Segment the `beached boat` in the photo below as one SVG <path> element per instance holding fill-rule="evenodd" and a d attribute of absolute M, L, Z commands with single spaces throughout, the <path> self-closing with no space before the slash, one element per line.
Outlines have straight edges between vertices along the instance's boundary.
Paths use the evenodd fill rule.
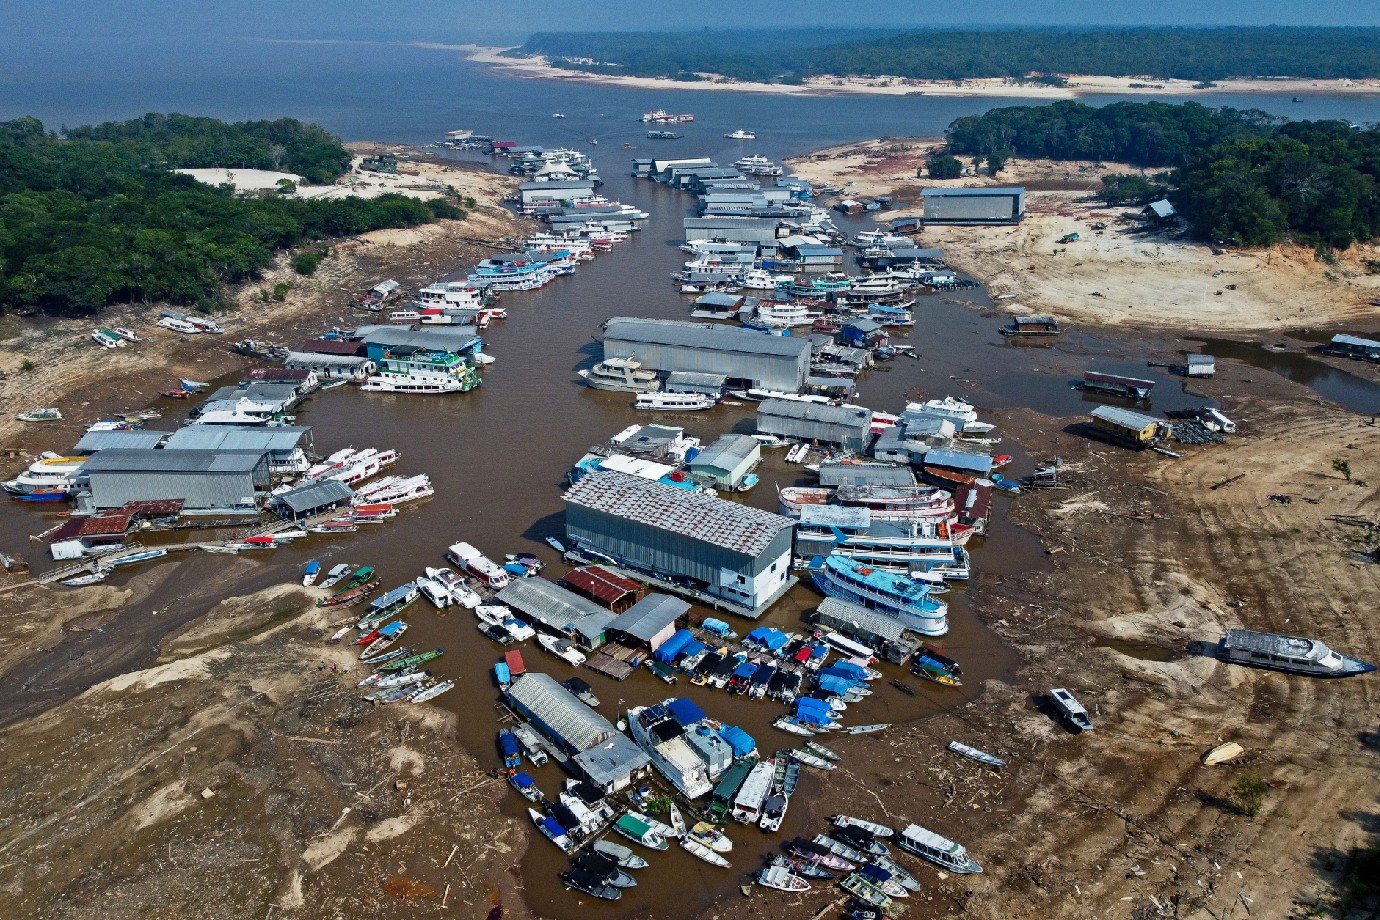
<path fill-rule="evenodd" d="M 77 587 L 93 585 L 105 580 L 109 574 L 108 570 L 98 568 L 93 572 L 83 575 L 73 577 L 62 581 L 64 585 L 72 587 Z"/>
<path fill-rule="evenodd" d="M 847 876 L 839 882 L 840 887 L 859 900 L 879 909 L 884 910 L 890 906 L 892 898 L 871 879 L 859 872 L 855 872 Z"/>
<path fill-rule="evenodd" d="M 319 587 L 323 589 L 327 589 L 332 587 L 349 577 L 353 567 L 347 563 L 340 563 L 328 570 L 324 579 L 320 582 Z"/>
<path fill-rule="evenodd" d="M 316 602 L 317 606 L 327 607 L 332 606 L 351 606 L 361 602 L 367 598 L 369 594 L 376 590 L 381 582 L 373 580 L 342 591 L 327 598 L 319 598 Z"/>
<path fill-rule="evenodd" d="M 837 855 L 828 848 L 803 838 L 796 838 L 782 845 L 784 850 L 801 858 L 817 863 L 822 866 L 835 871 L 848 872 L 857 869 L 856 864 Z"/>
<path fill-rule="evenodd" d="M 836 762 L 840 760 L 839 755 L 829 748 L 815 740 L 805 741 L 803 747 L 817 756 Z"/>
<path fill-rule="evenodd" d="M 625 813 L 614 822 L 613 827 L 615 832 L 634 842 L 655 850 L 666 850 L 669 846 L 665 838 L 643 821 L 633 817 L 631 813 Z"/>
<path fill-rule="evenodd" d="M 647 861 L 628 848 L 615 842 L 604 840 L 596 840 L 591 847 L 594 851 L 615 861 L 618 866 L 623 869 L 634 870 L 647 867 Z"/>
<path fill-rule="evenodd" d="M 361 657 L 361 663 L 367 665 L 372 665 L 381 664 L 411 655 L 413 651 L 411 647 L 402 647 L 391 649 L 381 654 L 367 657 Z M 355 628 L 351 623 L 350 625 L 342 628 L 342 630 L 347 630 Z"/>
<path fill-rule="evenodd" d="M 823 834 L 819 834 L 814 837 L 812 842 L 833 854 L 856 865 L 860 865 L 867 862 L 870 858 L 870 854 L 864 849 L 853 845 L 833 836 Z"/>
<path fill-rule="evenodd" d="M 775 854 L 768 858 L 768 864 L 772 866 L 779 866 L 802 878 L 828 880 L 835 877 L 835 873 L 824 867 L 816 860 L 779 854 Z"/>
<path fill-rule="evenodd" d="M 1049 693 L 1049 699 L 1059 714 L 1076 733 L 1093 730 L 1094 726 L 1086 709 L 1066 688 L 1054 688 Z"/>
<path fill-rule="evenodd" d="M 897 844 L 904 850 L 938 865 L 942 868 L 958 873 L 979 873 L 983 868 L 969 856 L 965 848 L 951 840 L 915 824 L 911 824 L 904 829 L 896 839 Z"/>
<path fill-rule="evenodd" d="M 706 863 L 724 868 L 731 868 L 731 864 L 728 859 L 716 852 L 712 848 L 692 837 L 684 837 L 679 840 L 681 847 Z"/>
<path fill-rule="evenodd" d="M 3 483 L 0 487 L 15 500 L 42 503 L 63 501 L 67 499 L 80 476 L 88 458 L 84 456 L 64 456 L 51 452 L 44 452 L 14 478 Z"/>
<path fill-rule="evenodd" d="M 1217 657 L 1227 662 L 1314 677 L 1347 677 L 1376 671 L 1376 667 L 1357 658 L 1336 652 L 1318 640 L 1242 629 L 1230 629 L 1216 646 Z"/>
<path fill-rule="evenodd" d="M 801 763 L 808 766 L 828 772 L 836 769 L 835 764 L 809 751 L 801 749 L 795 749 L 790 752 L 792 756 Z"/>
<path fill-rule="evenodd" d="M 986 765 L 998 768 L 1005 766 L 1005 761 L 992 755 L 957 741 L 951 741 L 947 746 L 949 750 L 964 757 Z"/>
<path fill-rule="evenodd" d="M 63 417 L 61 412 L 56 408 L 49 407 L 34 409 L 19 413 L 16 417 L 18 421 L 29 422 L 43 422 L 61 420 Z"/>
<path fill-rule="evenodd" d="M 189 335 L 202 333 L 204 331 L 201 327 L 186 320 L 166 316 L 159 319 L 156 323 L 157 326 L 183 334 Z"/>
<path fill-rule="evenodd" d="M 385 671 L 399 671 L 413 668 L 439 657 L 445 652 L 443 648 L 434 649 L 390 660 L 381 664 L 378 670 Z"/>
<path fill-rule="evenodd" d="M 811 889 L 810 883 L 781 866 L 775 865 L 769 865 L 761 870 L 755 877 L 757 884 L 772 889 L 790 892 L 802 892 Z"/>
<path fill-rule="evenodd" d="M 890 878 L 909 892 L 921 891 L 921 884 L 911 873 L 886 856 L 873 856 L 872 864 L 890 874 Z"/>
<path fill-rule="evenodd" d="M 315 560 L 310 560 L 304 568 L 304 573 L 302 579 L 302 586 L 307 587 L 314 585 L 320 573 L 320 563 Z"/>
<path fill-rule="evenodd" d="M 779 831 L 788 808 L 789 800 L 788 796 L 778 793 L 774 793 L 767 796 L 763 803 L 758 823 L 761 830 L 768 833 L 774 833 Z"/>
<path fill-rule="evenodd" d="M 408 697 L 408 701 L 414 703 L 423 703 L 432 700 L 455 687 L 455 682 L 451 680 L 444 680 L 424 687 Z"/>
<path fill-rule="evenodd" d="M 799 720 L 787 716 L 783 716 L 778 718 L 773 722 L 773 726 L 783 731 L 800 736 L 810 737 L 814 735 L 814 730 Z"/>
<path fill-rule="evenodd" d="M 859 828 L 877 837 L 888 838 L 893 837 L 895 832 L 891 827 L 874 822 L 856 818 L 846 815 L 839 814 L 831 817 L 831 823 L 836 827 L 852 827 Z"/>
<path fill-rule="evenodd" d="M 890 723 L 874 723 L 869 724 L 847 727 L 843 729 L 846 733 L 853 734 L 865 734 L 879 732 L 884 730 L 890 727 Z"/>

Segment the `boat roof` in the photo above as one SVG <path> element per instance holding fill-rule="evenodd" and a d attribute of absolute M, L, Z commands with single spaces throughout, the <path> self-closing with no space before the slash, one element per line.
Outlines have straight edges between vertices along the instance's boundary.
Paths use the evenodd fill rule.
<path fill-rule="evenodd" d="M 1229 629 L 1221 642 L 1224 648 L 1298 658 L 1316 658 L 1324 654 L 1327 647 L 1321 643 L 1308 638 L 1266 633 L 1243 629 Z"/>

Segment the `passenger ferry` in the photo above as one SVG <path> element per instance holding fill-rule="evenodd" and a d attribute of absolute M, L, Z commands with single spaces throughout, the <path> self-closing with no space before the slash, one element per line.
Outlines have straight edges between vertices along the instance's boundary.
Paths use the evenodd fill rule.
<path fill-rule="evenodd" d="M 827 595 L 845 600 L 898 617 L 908 628 L 927 636 L 940 636 L 947 633 L 947 604 L 934 598 L 924 584 L 898 574 L 869 566 L 842 556 L 832 555 L 825 557 L 815 557 L 810 564 L 811 576 L 818 589 Z"/>
<path fill-rule="evenodd" d="M 952 872 L 969 874 L 982 872 L 982 867 L 971 858 L 964 847 L 917 824 L 911 824 L 904 829 L 896 840 L 897 846 Z"/>
<path fill-rule="evenodd" d="M 63 456 L 50 452 L 45 452 L 14 479 L 5 482 L 0 486 L 16 500 L 30 502 L 58 502 L 67 498 L 80 473 L 87 458 L 79 456 L 73 457 Z"/>
<path fill-rule="evenodd" d="M 807 560 L 816 555 L 838 554 L 866 565 L 904 574 L 933 573 L 949 579 L 967 580 L 971 573 L 971 562 L 967 550 L 950 538 L 933 534 L 932 529 L 913 522 L 875 521 L 859 528 L 828 524 L 802 523 L 796 530 L 796 552 Z"/>
<path fill-rule="evenodd" d="M 791 301 L 763 300 L 759 302 L 753 321 L 769 329 L 780 329 L 810 326 L 823 315 L 819 312 L 812 311 L 803 303 Z"/>
<path fill-rule="evenodd" d="M 1218 657 L 1227 662 L 1316 677 L 1346 677 L 1375 671 L 1377 667 L 1359 659 L 1336 652 L 1320 641 L 1306 638 L 1267 633 L 1243 629 L 1230 629 L 1219 642 L 1217 649 Z"/>
<path fill-rule="evenodd" d="M 742 275 L 739 281 L 741 287 L 751 290 L 775 290 L 778 286 L 795 281 L 792 275 L 775 275 L 763 269 L 753 268 Z"/>
<path fill-rule="evenodd" d="M 441 281 L 417 290 L 414 300 L 418 307 L 427 308 L 432 307 L 466 309 L 479 309 L 483 304 L 483 298 L 480 289 L 467 283 Z"/>
<path fill-rule="evenodd" d="M 556 273 L 546 261 L 531 260 L 525 256 L 511 256 L 483 260 L 467 278 L 470 284 L 483 289 L 499 291 L 523 291 L 541 288 L 555 277 Z"/>
<path fill-rule="evenodd" d="M 509 581 L 508 575 L 503 568 L 485 556 L 476 548 L 470 544 L 463 542 L 449 546 L 446 557 L 467 571 L 487 587 L 496 590 L 506 587 Z"/>
<path fill-rule="evenodd" d="M 361 386 L 361 391 L 414 394 L 444 394 L 470 391 L 479 385 L 481 381 L 473 366 L 460 355 L 432 353 L 420 353 L 408 356 L 387 356 L 382 359 L 375 370 Z"/>
<path fill-rule="evenodd" d="M 758 823 L 761 817 L 762 806 L 771 790 L 775 769 L 774 761 L 763 761 L 754 766 L 735 797 L 731 813 L 736 821 L 749 825 Z"/>
<path fill-rule="evenodd" d="M 645 392 L 638 395 L 634 403 L 634 409 L 661 411 L 698 411 L 713 408 L 716 404 L 716 400 L 710 396 L 698 393 Z"/>

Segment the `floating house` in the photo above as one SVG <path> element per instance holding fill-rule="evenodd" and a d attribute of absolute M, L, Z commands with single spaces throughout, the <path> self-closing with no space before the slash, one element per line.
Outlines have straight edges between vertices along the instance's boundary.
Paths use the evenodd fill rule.
<path fill-rule="evenodd" d="M 351 504 L 354 493 L 346 483 L 333 479 L 325 479 L 276 494 L 271 500 L 271 506 L 281 517 L 296 520 L 336 509 L 347 507 Z"/>
<path fill-rule="evenodd" d="M 1119 407 L 1109 406 L 1099 406 L 1091 412 L 1090 432 L 1094 435 L 1108 441 L 1137 449 L 1147 448 L 1166 440 L 1172 435 L 1173 429 L 1169 424 L 1152 416 Z"/>
<path fill-rule="evenodd" d="M 586 477 L 565 493 L 567 538 L 579 549 L 609 556 L 619 565 L 696 592 L 696 596 L 750 618 L 759 615 L 795 582 L 789 572 L 794 523 L 790 518 L 724 500 L 703 492 L 691 492 L 615 472 L 599 472 Z"/>
<path fill-rule="evenodd" d="M 1215 373 L 1215 358 L 1210 354 L 1187 354 L 1185 366 L 1185 374 L 1189 377 L 1213 377 Z"/>
<path fill-rule="evenodd" d="M 823 600 L 813 615 L 806 617 L 812 622 L 838 632 L 845 637 L 872 649 L 883 658 L 894 663 L 901 663 L 917 649 L 919 640 L 894 617 L 836 598 L 829 597 Z"/>
<path fill-rule="evenodd" d="M 608 630 L 621 643 L 654 652 L 676 633 L 678 624 L 689 613 L 689 603 L 670 595 L 653 593 L 648 595 L 628 609 L 609 625 Z"/>
<path fill-rule="evenodd" d="M 618 618 L 616 614 L 586 598 L 540 577 L 512 579 L 497 595 L 497 600 L 511 607 L 525 619 L 543 630 L 567 638 L 586 650 L 596 649 L 605 642 L 607 627 Z"/>
<path fill-rule="evenodd" d="M 690 472 L 699 479 L 708 481 L 721 490 L 738 490 L 743 484 L 745 479 L 761 461 L 761 443 L 749 435 L 727 434 L 713 442 L 698 453 L 689 463 Z"/>
<path fill-rule="evenodd" d="M 271 478 L 268 453 L 260 450 L 221 450 L 120 449 L 99 451 L 85 463 L 84 471 L 89 480 L 89 498 L 79 500 L 79 508 L 87 501 L 96 509 L 118 508 L 129 502 L 181 498 L 186 512 L 257 513 L 259 492 L 268 488 Z"/>
<path fill-rule="evenodd" d="M 539 672 L 530 672 L 515 679 L 504 694 L 508 704 L 515 712 L 524 717 L 567 757 L 574 772 L 607 793 L 625 788 L 648 768 L 650 761 L 647 755 L 608 721 L 549 675 Z"/>
<path fill-rule="evenodd" d="M 312 444 L 310 426 L 247 427 L 230 425 L 196 425 L 182 428 L 168 437 L 164 448 L 170 450 L 254 451 L 267 452 L 270 472 L 278 476 L 292 476 L 304 473 L 312 466 L 307 454 Z"/>
<path fill-rule="evenodd" d="M 1368 339 L 1346 334 L 1336 334 L 1323 349 L 1324 353 L 1350 358 L 1375 362 L 1380 362 L 1380 341 Z"/>

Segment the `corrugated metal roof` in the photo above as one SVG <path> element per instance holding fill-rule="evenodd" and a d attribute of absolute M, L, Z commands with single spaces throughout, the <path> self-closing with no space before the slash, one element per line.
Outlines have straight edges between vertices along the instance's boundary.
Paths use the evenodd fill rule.
<path fill-rule="evenodd" d="M 591 781 L 602 788 L 607 788 L 621 783 L 631 774 L 648 766 L 650 762 L 650 757 L 630 739 L 619 733 L 610 739 L 586 750 L 571 759 Z"/>
<path fill-rule="evenodd" d="M 87 473 L 121 472 L 236 473 L 252 472 L 263 462 L 267 452 L 255 450 L 234 451 L 149 449 L 102 450 L 88 459 L 84 467 Z"/>
<path fill-rule="evenodd" d="M 331 479 L 299 487 L 275 496 L 275 500 L 285 505 L 295 513 L 300 514 L 350 500 L 354 493 L 346 484 L 338 480 Z"/>
<path fill-rule="evenodd" d="M 509 698 L 539 720 L 566 743 L 578 751 L 585 751 L 612 739 L 618 734 L 610 722 L 581 701 L 554 678 L 542 672 L 529 672 L 514 681 L 506 693 Z"/>
<path fill-rule="evenodd" d="M 655 636 L 688 612 L 690 605 L 681 599 L 666 594 L 651 594 L 639 601 L 620 616 L 610 627 L 645 642 L 650 642 Z"/>
<path fill-rule="evenodd" d="M 1335 345 L 1345 345 L 1364 348 L 1380 348 L 1380 341 L 1368 339 L 1356 336 L 1345 334 L 1335 334 L 1330 342 Z M 1189 355 L 1190 360 L 1195 356 Z M 1211 357 L 1209 356 L 1196 356 L 1198 357 Z"/>
<path fill-rule="evenodd" d="M 513 580 L 497 594 L 497 599 L 554 630 L 567 633 L 572 631 L 590 640 L 597 640 L 617 615 L 582 596 L 541 578 L 522 578 Z"/>
<path fill-rule="evenodd" d="M 916 480 L 913 472 L 909 467 L 892 464 L 876 463 L 826 463 L 821 465 L 819 472 L 820 486 L 835 487 L 846 484 L 856 485 L 875 484 L 908 487 L 916 486 Z"/>
<path fill-rule="evenodd" d="M 712 466 L 729 472 L 755 454 L 760 454 L 760 442 L 751 436 L 739 434 L 725 434 L 702 450 L 690 463 L 691 469 Z"/>
<path fill-rule="evenodd" d="M 669 374 L 666 383 L 666 387 L 681 386 L 693 386 L 709 388 L 722 387 L 726 384 L 727 375 L 686 371 L 677 371 Z"/>
<path fill-rule="evenodd" d="M 599 472 L 585 478 L 566 492 L 564 498 L 569 503 L 755 557 L 765 552 L 780 532 L 794 526 L 792 520 L 770 512 L 720 499 L 706 493 L 694 493 L 614 472 Z"/>
<path fill-rule="evenodd" d="M 861 629 L 891 641 L 901 640 L 906 629 L 899 621 L 880 613 L 833 597 L 822 600 L 818 608 L 818 613 L 835 623 L 849 623 Z"/>
<path fill-rule="evenodd" d="M 207 397 L 207 403 L 217 402 L 234 401 L 243 398 L 267 402 L 287 402 L 298 396 L 299 385 L 292 383 L 268 382 L 252 382 L 243 386 L 227 386 L 219 388 Z"/>
<path fill-rule="evenodd" d="M 975 196 L 984 197 L 1021 195 L 1025 194 L 1025 187 L 969 187 L 947 188 L 923 188 L 922 197 L 970 197 Z"/>
<path fill-rule="evenodd" d="M 95 431 L 85 433 L 73 448 L 76 453 L 93 453 L 104 450 L 117 449 L 153 449 L 172 432 L 140 429 L 134 430 Z"/>
<path fill-rule="evenodd" d="M 689 217 L 684 219 L 683 224 L 684 229 L 748 229 L 774 232 L 776 228 L 780 225 L 780 221 L 770 218 L 738 217 L 725 216 Z"/>
<path fill-rule="evenodd" d="M 1152 424 L 1158 424 L 1161 420 L 1153 416 L 1116 406 L 1098 406 L 1090 413 L 1092 417 L 1117 425 L 1137 430 L 1142 429 Z"/>
<path fill-rule="evenodd" d="M 842 528 L 866 528 L 871 526 L 871 511 L 868 507 L 822 504 L 808 504 L 801 507 L 800 524 L 810 526 L 834 526 Z"/>
<path fill-rule="evenodd" d="M 928 465 L 940 466 L 983 473 L 991 472 L 993 464 L 993 458 L 989 456 L 951 450 L 936 449 L 925 452 L 924 463 Z"/>
<path fill-rule="evenodd" d="M 366 325 L 358 328 L 355 333 L 365 344 L 388 347 L 408 347 L 456 352 L 471 348 L 479 339 L 476 326 L 464 326 L 435 327 L 413 331 L 404 327 L 377 325 Z"/>
<path fill-rule="evenodd" d="M 670 320 L 658 320 L 629 317 L 613 317 L 605 323 L 605 339 L 611 338 L 659 345 L 704 348 L 754 355 L 768 355 L 797 358 L 811 349 L 808 340 L 799 337 L 771 336 L 745 329 L 718 324 L 701 324 Z"/>
<path fill-rule="evenodd" d="M 313 367 L 347 367 L 356 368 L 368 363 L 368 359 L 362 356 L 300 351 L 290 351 L 285 360 L 287 365 L 302 364 L 309 365 Z M 354 343 L 349 343 L 350 347 L 357 348 Z"/>
<path fill-rule="evenodd" d="M 165 449 L 209 450 L 254 450 L 279 452 L 295 450 L 311 428 L 307 426 L 255 427 L 227 425 L 223 426 L 198 425 L 183 428 L 172 434 Z"/>
<path fill-rule="evenodd" d="M 791 400 L 768 399 L 758 405 L 758 416 L 771 416 L 852 427 L 866 430 L 870 428 L 872 417 L 871 410 L 859 407 L 846 407 Z"/>
<path fill-rule="evenodd" d="M 639 583 L 598 566 L 589 566 L 574 569 L 563 576 L 560 581 L 560 586 L 576 589 L 607 604 L 615 603 L 630 593 L 636 593 L 642 589 Z"/>
<path fill-rule="evenodd" d="M 1188 365 L 1204 365 L 1215 364 L 1215 359 L 1211 354 L 1188 354 L 1186 361 Z M 1344 338 L 1352 338 L 1354 337 L 1335 336 L 1333 342 L 1337 341 Z M 1356 339 L 1352 344 L 1359 343 L 1364 343 L 1368 340 L 1360 339 Z M 1370 344 L 1380 345 L 1380 343 L 1372 343 Z"/>

